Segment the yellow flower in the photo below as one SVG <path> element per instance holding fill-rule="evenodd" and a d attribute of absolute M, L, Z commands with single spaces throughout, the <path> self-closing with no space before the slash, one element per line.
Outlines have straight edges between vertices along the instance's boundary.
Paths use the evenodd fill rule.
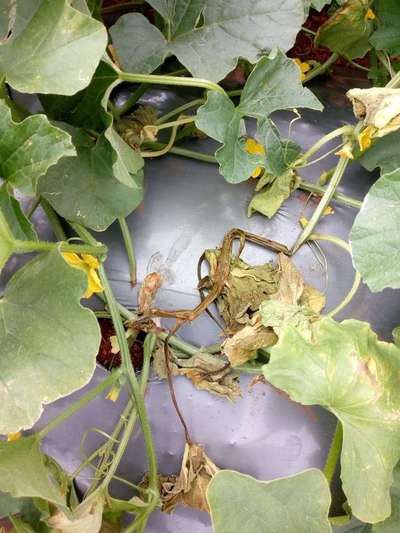
<path fill-rule="evenodd" d="M 367 20 L 373 20 L 377 17 L 376 16 L 372 9 L 369 8 L 366 13 L 365 18 Z"/>
<path fill-rule="evenodd" d="M 98 293 L 103 292 L 104 289 L 102 285 L 98 275 L 96 271 L 99 267 L 99 262 L 97 258 L 89 254 L 81 254 L 81 256 L 75 253 L 66 252 L 62 254 L 65 260 L 72 266 L 80 269 L 86 272 L 88 280 L 88 283 L 86 291 L 84 294 L 84 298 L 90 298 L 94 293 Z"/>
<path fill-rule="evenodd" d="M 113 402 L 116 402 L 119 397 L 120 391 L 121 391 L 121 387 L 117 385 L 116 385 L 112 387 L 106 397 L 106 399 L 107 399 Z"/>
<path fill-rule="evenodd" d="M 246 139 L 246 144 L 245 148 L 248 153 L 258 155 L 265 155 L 265 148 L 254 139 L 250 138 Z M 261 173 L 263 169 L 261 166 L 257 166 L 253 171 L 251 175 L 251 177 L 255 178 L 259 176 Z"/>
<path fill-rule="evenodd" d="M 371 146 L 372 140 L 373 137 L 377 130 L 376 126 L 369 125 L 359 134 L 358 139 L 360 150 L 363 151 L 367 149 Z"/>
<path fill-rule="evenodd" d="M 7 437 L 7 441 L 11 442 L 16 441 L 20 439 L 22 435 L 21 432 L 10 432 L 12 433 L 8 433 Z"/>
<path fill-rule="evenodd" d="M 311 68 L 311 66 L 306 62 L 302 62 L 299 58 L 295 58 L 294 60 L 295 62 L 299 67 L 301 71 L 301 81 L 304 81 L 305 77 L 306 79 L 306 74 Z"/>

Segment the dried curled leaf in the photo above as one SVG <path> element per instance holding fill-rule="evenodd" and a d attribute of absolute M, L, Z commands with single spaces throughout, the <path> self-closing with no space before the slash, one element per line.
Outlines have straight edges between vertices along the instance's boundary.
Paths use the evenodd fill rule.
<path fill-rule="evenodd" d="M 214 475 L 220 470 L 206 454 L 203 447 L 196 444 L 190 444 L 186 443 L 182 463 L 181 470 L 178 476 L 159 476 L 162 507 L 162 512 L 171 513 L 175 508 L 179 504 L 191 507 L 202 511 L 209 512 L 209 508 L 206 496 L 206 492 L 209 484 Z"/>
<path fill-rule="evenodd" d="M 151 308 L 158 290 L 161 286 L 163 282 L 163 278 L 160 274 L 156 272 L 152 272 L 147 275 L 144 279 L 139 291 L 138 298 L 138 307 L 139 313 L 144 315 L 148 314 Z"/>
<path fill-rule="evenodd" d="M 297 270 L 291 259 L 284 254 L 278 254 L 278 264 L 274 271 L 278 280 L 276 291 L 264 297 L 262 302 L 257 301 L 261 316 L 257 313 L 252 316 L 250 322 L 223 343 L 222 351 L 230 361 L 232 367 L 236 367 L 241 365 L 257 356 L 257 350 L 273 346 L 277 341 L 283 326 L 289 323 L 306 331 L 310 329 L 310 324 L 319 318 L 319 314 L 325 305 L 325 296 L 312 286 L 306 285 L 302 276 Z"/>
<path fill-rule="evenodd" d="M 226 340 L 222 346 L 222 352 L 226 355 L 230 362 L 232 367 L 237 367 L 256 357 L 258 349 L 269 347 L 273 345 L 277 342 L 278 338 L 271 327 L 265 327 L 257 314 L 253 319 L 251 324 L 245 326 L 234 335 Z"/>
<path fill-rule="evenodd" d="M 216 301 L 218 309 L 225 322 L 227 332 L 232 333 L 236 332 L 244 325 L 250 323 L 251 315 L 257 311 L 261 302 L 277 291 L 278 285 L 279 274 L 276 269 L 271 263 L 255 266 L 249 265 L 239 258 L 235 256 L 231 256 L 230 267 L 230 271 L 221 294 Z M 207 281 L 211 287 L 215 281 L 217 262 L 220 251 L 216 250 L 206 250 L 205 254 L 210 266 L 210 272 Z M 203 283 L 203 287 L 207 285 Z"/>
<path fill-rule="evenodd" d="M 346 94 L 353 105 L 353 112 L 357 118 L 364 121 L 365 126 L 370 126 L 376 130 L 372 130 L 372 137 L 382 137 L 400 128 L 400 89 L 374 87 L 369 89 L 362 89 L 356 88 L 349 90 Z"/>
<path fill-rule="evenodd" d="M 179 358 L 170 348 L 170 353 L 172 357 L 171 365 L 172 375 L 182 375 L 188 377 L 192 382 L 194 386 L 200 390 L 207 390 L 212 393 L 226 397 L 231 400 L 235 400 L 241 393 L 239 384 L 237 383 L 238 375 L 227 366 L 228 362 L 223 358 L 215 356 L 205 352 L 199 352 L 195 355 L 187 359 Z M 154 369 L 157 375 L 164 380 L 167 376 L 163 345 L 160 345 L 154 354 Z"/>

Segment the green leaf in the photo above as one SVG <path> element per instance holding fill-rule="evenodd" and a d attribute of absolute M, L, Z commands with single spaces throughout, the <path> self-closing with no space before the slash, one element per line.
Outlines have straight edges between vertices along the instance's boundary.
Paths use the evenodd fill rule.
<path fill-rule="evenodd" d="M 20 240 L 28 240 L 33 241 L 38 240 L 37 234 L 33 226 L 24 214 L 18 201 L 8 191 L 5 183 L 0 189 L 0 209 L 4 216 L 12 233 L 14 238 Z"/>
<path fill-rule="evenodd" d="M 398 149 L 398 143 L 400 143 L 400 131 L 396 131 L 383 137 L 375 139 L 371 147 L 360 157 L 359 161 L 367 170 L 371 171 L 377 167 L 381 167 L 381 173 L 384 174 L 388 173 L 400 168 L 400 152 Z"/>
<path fill-rule="evenodd" d="M 0 442 L 0 490 L 8 493 L 17 498 L 26 497 L 38 497 L 60 506 L 65 506 L 65 498 L 56 484 L 51 481 L 49 474 L 44 462 L 44 457 L 40 449 L 40 439 L 36 436 L 25 437 L 13 442 L 4 441 Z"/>
<path fill-rule="evenodd" d="M 79 301 L 87 287 L 87 278 L 84 272 L 67 264 L 57 250 L 38 256 L 19 270 L 9 282 L 0 303 L 1 318 L 0 325 L 0 373 L 2 378 L 0 384 L 0 401 L 2 408 L 2 415 L 0 421 L 0 434 L 14 432 L 31 427 L 41 415 L 44 405 L 83 387 L 90 380 L 95 368 L 95 361 L 100 339 L 97 321 L 93 313 L 80 305 Z"/>
<path fill-rule="evenodd" d="M 387 287 L 400 288 L 400 273 L 399 269 L 400 251 L 400 168 L 379 178 L 371 188 L 364 199 L 362 207 L 355 220 L 350 237 L 354 265 L 372 292 L 377 292 Z"/>
<path fill-rule="evenodd" d="M 276 533 L 284 531 L 288 533 L 329 533 L 331 529 L 328 519 L 328 515 L 331 498 L 328 484 L 322 472 L 316 469 L 310 469 L 295 475 L 270 481 L 260 481 L 250 476 L 229 470 L 223 470 L 216 473 L 208 486 L 207 497 L 210 507 L 212 520 L 215 533 Z"/>
<path fill-rule="evenodd" d="M 311 2 L 311 6 L 315 9 L 319 11 L 321 11 L 325 5 L 330 4 L 332 0 L 312 0 Z"/>
<path fill-rule="evenodd" d="M 12 496 L 6 492 L 0 492 L 0 519 L 20 512 L 21 511 L 25 500 L 22 498 L 16 498 Z"/>
<path fill-rule="evenodd" d="M 44 115 L 34 115 L 17 124 L 12 120 L 10 108 L 0 99 L 0 175 L 12 185 L 29 195 L 35 195 L 38 178 L 42 175 L 61 158 L 75 155 L 75 150 L 71 142 L 70 135 L 56 127 L 52 126 Z"/>
<path fill-rule="evenodd" d="M 197 21 L 207 2 L 206 0 L 149 0 L 149 4 L 159 12 L 165 20 L 165 22 L 169 30 L 171 37 L 175 37 L 181 34 L 192 31 L 196 25 Z"/>
<path fill-rule="evenodd" d="M 37 11 L 31 11 L 30 18 L 27 22 L 22 12 L 22 23 L 17 9 L 17 31 L 13 38 L 2 45 L 2 51 L 0 55 L 0 72 L 6 75 L 7 82 L 13 87 L 21 92 L 34 93 L 73 94 L 87 86 L 105 50 L 107 42 L 107 33 L 105 27 L 99 22 L 72 8 L 67 0 L 43 0 L 39 3 L 34 1 Z"/>
<path fill-rule="evenodd" d="M 268 172 L 276 176 L 283 174 L 291 163 L 297 158 L 301 151 L 300 146 L 289 140 L 282 141 L 278 128 L 275 125 L 271 120 L 267 119 L 260 124 L 259 132 L 258 134 L 265 148 L 266 154 L 266 167 Z"/>
<path fill-rule="evenodd" d="M 220 172 L 229 183 L 237 183 L 248 179 L 256 167 L 266 165 L 265 157 L 257 154 L 251 154 L 246 151 L 244 137 L 246 133 L 243 117 L 248 116 L 263 120 L 271 113 L 279 109 L 289 109 L 297 107 L 309 107 L 315 109 L 322 109 L 322 105 L 312 93 L 301 85 L 299 69 L 294 62 L 279 51 L 269 57 L 264 57 L 259 61 L 247 80 L 237 108 L 227 96 L 214 92 L 209 92 L 206 103 L 198 109 L 196 120 L 196 126 L 208 135 L 224 145 L 216 151 L 215 156 L 220 165 Z M 288 90 L 282 90 L 283 80 Z"/>
<path fill-rule="evenodd" d="M 14 240 L 15 240 L 6 218 L 1 209 L 0 210 L 0 272 L 12 254 L 14 250 Z"/>
<path fill-rule="evenodd" d="M 135 175 L 128 174 L 130 188 L 114 178 L 115 152 L 103 133 L 93 145 L 91 138 L 81 130 L 75 130 L 71 129 L 77 152 L 77 157 L 60 160 L 58 164 L 50 169 L 39 181 L 38 190 L 60 215 L 69 220 L 80 223 L 95 230 L 100 231 L 104 230 L 119 217 L 125 217 L 135 209 L 143 199 L 142 172 Z"/>
<path fill-rule="evenodd" d="M 400 53 L 400 35 L 398 30 L 400 23 L 400 3 L 396 0 L 375 0 L 373 6 L 374 11 L 380 20 L 379 28 L 375 30 L 370 39 L 371 44 L 378 50 L 385 50 L 389 51 L 390 55 L 396 55 Z"/>
<path fill-rule="evenodd" d="M 315 40 L 316 46 L 325 46 L 332 51 L 351 59 L 362 57 L 366 54 L 371 47 L 369 43 L 369 39 L 373 28 L 373 23 L 365 17 L 369 6 L 369 2 L 365 0 L 349 0 L 340 8 L 323 24 L 319 28 Z"/>
<path fill-rule="evenodd" d="M 119 61 L 124 69 L 134 72 L 151 72 L 161 64 L 168 55 L 176 55 L 180 61 L 194 76 L 215 81 L 223 79 L 236 65 L 239 58 L 244 58 L 254 64 L 265 51 L 278 47 L 285 51 L 291 48 L 304 20 L 304 8 L 302 0 L 286 0 L 283 7 L 272 0 L 244 0 L 226 5 L 225 0 L 198 0 L 190 2 L 183 0 L 154 0 L 150 2 L 161 14 L 165 19 L 169 33 L 166 38 L 140 14 L 130 13 L 120 17 L 110 31 Z M 202 14 L 200 26 L 195 26 L 201 12 Z"/>
<path fill-rule="evenodd" d="M 73 96 L 41 95 L 40 100 L 46 112 L 52 119 L 64 122 L 77 127 L 102 132 L 110 144 L 113 151 L 112 159 L 113 173 L 115 178 L 128 187 L 133 188 L 131 174 L 136 174 L 143 168 L 144 162 L 142 157 L 125 143 L 113 128 L 113 115 L 107 111 L 107 107 L 110 95 L 113 89 L 120 83 L 114 69 L 102 61 L 98 67 L 88 87 Z"/>
<path fill-rule="evenodd" d="M 390 488 L 394 479 L 392 473 L 400 457 L 400 394 L 398 384 L 400 368 L 400 349 L 393 344 L 380 342 L 368 324 L 354 320 L 348 320 L 339 324 L 330 318 L 322 318 L 311 342 L 290 326 L 285 329 L 276 345 L 270 349 L 270 363 L 264 366 L 264 375 L 269 382 L 288 393 L 292 399 L 305 405 L 321 405 L 336 415 L 343 425 L 343 444 L 341 456 L 341 476 L 345 494 L 355 516 L 365 522 L 374 523 L 384 520 L 391 515 Z"/>
<path fill-rule="evenodd" d="M 259 212 L 268 218 L 272 218 L 291 194 L 293 190 L 297 188 L 298 184 L 298 180 L 294 171 L 290 169 L 278 176 L 265 186 L 261 191 L 256 193 L 251 200 L 248 207 L 248 216 L 251 216 L 255 211 Z"/>
<path fill-rule="evenodd" d="M 83 127 L 87 129 L 102 132 L 105 128 L 105 111 L 102 106 L 102 101 L 105 93 L 108 88 L 118 77 L 115 71 L 110 66 L 101 61 L 89 85 L 84 89 L 71 96 L 51 95 L 39 95 L 41 103 L 48 117 L 53 120 L 61 122 L 65 122 L 76 127 Z"/>
<path fill-rule="evenodd" d="M 276 51 L 268 57 L 264 57 L 258 61 L 257 65 L 251 73 L 243 89 L 238 107 L 238 111 L 243 115 L 261 119 L 267 118 L 273 111 L 297 108 L 307 108 L 322 111 L 323 106 L 311 91 L 302 85 L 300 77 L 300 69 L 293 60 L 280 51 Z"/>

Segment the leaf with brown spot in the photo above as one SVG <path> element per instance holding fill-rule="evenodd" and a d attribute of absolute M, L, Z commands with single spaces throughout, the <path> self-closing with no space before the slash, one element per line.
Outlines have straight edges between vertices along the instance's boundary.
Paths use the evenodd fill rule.
<path fill-rule="evenodd" d="M 400 391 L 399 387 L 400 365 L 400 349 L 394 344 L 380 341 L 367 323 L 349 319 L 340 324 L 325 316 L 317 324 L 311 340 L 292 327 L 285 327 L 277 343 L 270 351 L 270 362 L 262 368 L 267 381 L 289 394 L 292 400 L 308 405 L 320 405 L 331 411 L 340 421 L 343 427 L 343 443 L 341 455 L 341 475 L 344 492 L 355 516 L 364 522 L 371 523 L 381 522 L 391 515 L 390 489 L 393 482 L 393 471 L 400 458 Z"/>

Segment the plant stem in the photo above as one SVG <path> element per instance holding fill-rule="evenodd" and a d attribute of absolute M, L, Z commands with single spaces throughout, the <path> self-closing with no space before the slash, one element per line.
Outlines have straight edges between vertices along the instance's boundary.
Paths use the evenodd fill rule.
<path fill-rule="evenodd" d="M 341 422 L 338 419 L 333 439 L 331 445 L 323 471 L 326 477 L 329 484 L 331 484 L 337 465 L 340 456 L 342 445 L 343 435 Z"/>
<path fill-rule="evenodd" d="M 194 122 L 195 118 L 195 116 L 192 116 L 188 117 L 184 117 L 180 119 L 174 121 L 168 122 L 164 122 L 163 124 L 154 126 L 159 130 L 165 129 L 170 127 L 183 125 L 189 123 Z"/>
<path fill-rule="evenodd" d="M 129 265 L 131 286 L 135 286 L 137 282 L 137 269 L 135 253 L 131 234 L 125 218 L 122 217 L 118 219 L 124 243 Z"/>
<path fill-rule="evenodd" d="M 112 385 L 115 381 L 121 377 L 122 371 L 119 369 L 113 371 L 110 375 L 95 387 L 91 389 L 78 400 L 59 415 L 51 421 L 38 432 L 39 439 L 41 439 L 47 436 L 49 432 L 50 432 L 78 411 L 97 396 Z"/>
<path fill-rule="evenodd" d="M 51 251 L 55 249 L 60 249 L 61 252 L 84 253 L 95 255 L 104 255 L 107 251 L 107 247 L 104 245 L 98 246 L 94 246 L 82 244 L 72 244 L 63 242 L 57 243 L 42 241 L 24 241 L 16 240 L 12 242 L 14 246 L 13 253 L 21 253 L 40 252 Z"/>
<path fill-rule="evenodd" d="M 226 96 L 226 93 L 222 87 L 215 83 L 208 80 L 197 78 L 181 77 L 164 75 L 150 74 L 128 73 L 119 70 L 119 78 L 123 81 L 138 83 L 158 84 L 165 85 L 182 86 L 197 87 L 218 92 Z"/>
<path fill-rule="evenodd" d="M 300 247 L 311 235 L 322 214 L 332 199 L 336 189 L 339 184 L 344 173 L 350 161 L 347 157 L 341 157 L 325 192 L 307 225 L 305 227 L 292 248 L 291 253 L 294 254 Z"/>
<path fill-rule="evenodd" d="M 387 71 L 391 79 L 393 76 L 394 75 L 392 67 L 389 60 L 388 59 L 382 51 L 376 51 L 376 54 L 378 59 L 383 66 Z"/>
<path fill-rule="evenodd" d="M 167 144 L 164 144 L 162 149 L 155 151 L 146 151 L 140 152 L 140 154 L 143 158 L 158 157 L 164 155 L 170 151 L 175 141 L 178 126 L 174 125 L 171 131 L 171 133 L 170 138 Z"/>
<path fill-rule="evenodd" d="M 303 26 L 302 25 L 301 30 L 304 32 L 313 36 L 317 35 L 315 34 L 317 33 L 313 31 Z"/>
<path fill-rule="evenodd" d="M 354 61 L 347 58 L 346 57 L 347 62 L 348 62 L 356 68 L 357 68 L 363 71 L 368 72 L 370 71 L 370 69 L 359 64 Z"/>
<path fill-rule="evenodd" d="M 400 71 L 396 73 L 396 74 L 386 85 L 387 88 L 395 88 L 399 86 L 400 86 Z"/>
<path fill-rule="evenodd" d="M 133 106 L 140 98 L 146 91 L 151 85 L 143 83 L 139 85 L 136 89 L 129 97 L 125 103 L 120 107 L 115 107 L 114 115 L 117 119 L 129 111 Z"/>
<path fill-rule="evenodd" d="M 348 125 L 344 125 L 330 132 L 322 137 L 296 160 L 292 164 L 293 168 L 294 167 L 300 166 L 307 162 L 309 158 L 317 152 L 326 144 L 335 138 L 339 136 L 348 135 L 352 135 L 354 131 L 354 126 Z"/>
<path fill-rule="evenodd" d="M 104 292 L 117 337 L 120 349 L 122 363 L 122 367 L 127 378 L 134 398 L 136 407 L 141 424 L 149 466 L 149 489 L 155 506 L 159 500 L 157 473 L 157 463 L 151 429 L 145 406 L 143 395 L 140 388 L 131 360 L 129 347 L 126 338 L 123 323 L 121 319 L 116 300 L 112 291 L 103 265 L 99 266 L 99 274 L 101 282 L 104 288 Z"/>
<path fill-rule="evenodd" d="M 39 206 L 41 202 L 41 200 L 40 196 L 38 197 L 36 197 L 26 214 L 26 216 L 29 220 L 32 217 L 36 210 Z"/>
<path fill-rule="evenodd" d="M 67 237 L 62 226 L 59 218 L 57 214 L 49 203 L 42 197 L 40 197 L 40 202 L 42 206 L 43 210 L 44 210 L 52 228 L 55 235 L 58 241 L 66 241 Z"/>
<path fill-rule="evenodd" d="M 350 302 L 359 288 L 361 282 L 361 278 L 360 274 L 356 270 L 354 280 L 352 286 L 349 291 L 346 295 L 344 299 L 332 310 L 325 315 L 331 317 L 336 315 L 346 307 Z M 316 234 L 311 234 L 308 240 L 322 240 L 333 243 L 348 252 L 351 258 L 351 248 L 349 244 L 345 241 L 335 236 L 330 235 Z"/>
<path fill-rule="evenodd" d="M 360 209 L 362 204 L 360 200 L 355 199 L 339 192 L 335 192 L 333 199 L 342 204 L 353 208 Z M 327 190 L 323 187 L 318 185 L 304 180 L 302 180 L 299 186 L 300 189 L 310 192 L 314 193 L 322 197 Z"/>
<path fill-rule="evenodd" d="M 101 14 L 107 14 L 117 12 L 122 9 L 125 9 L 131 7 L 131 6 L 140 5 L 144 3 L 144 0 L 131 0 L 124 3 L 114 5 L 102 8 L 101 10 Z"/>
<path fill-rule="evenodd" d="M 206 101 L 202 98 L 198 98 L 184 104 L 174 109 L 163 115 L 156 121 L 156 125 L 163 124 L 171 118 L 184 112 L 191 108 L 196 106 L 201 105 Z"/>
<path fill-rule="evenodd" d="M 333 63 L 339 58 L 339 54 L 335 53 L 333 53 L 326 61 L 317 67 L 312 69 L 306 76 L 303 81 L 303 83 L 306 83 L 312 79 L 328 70 Z"/>

